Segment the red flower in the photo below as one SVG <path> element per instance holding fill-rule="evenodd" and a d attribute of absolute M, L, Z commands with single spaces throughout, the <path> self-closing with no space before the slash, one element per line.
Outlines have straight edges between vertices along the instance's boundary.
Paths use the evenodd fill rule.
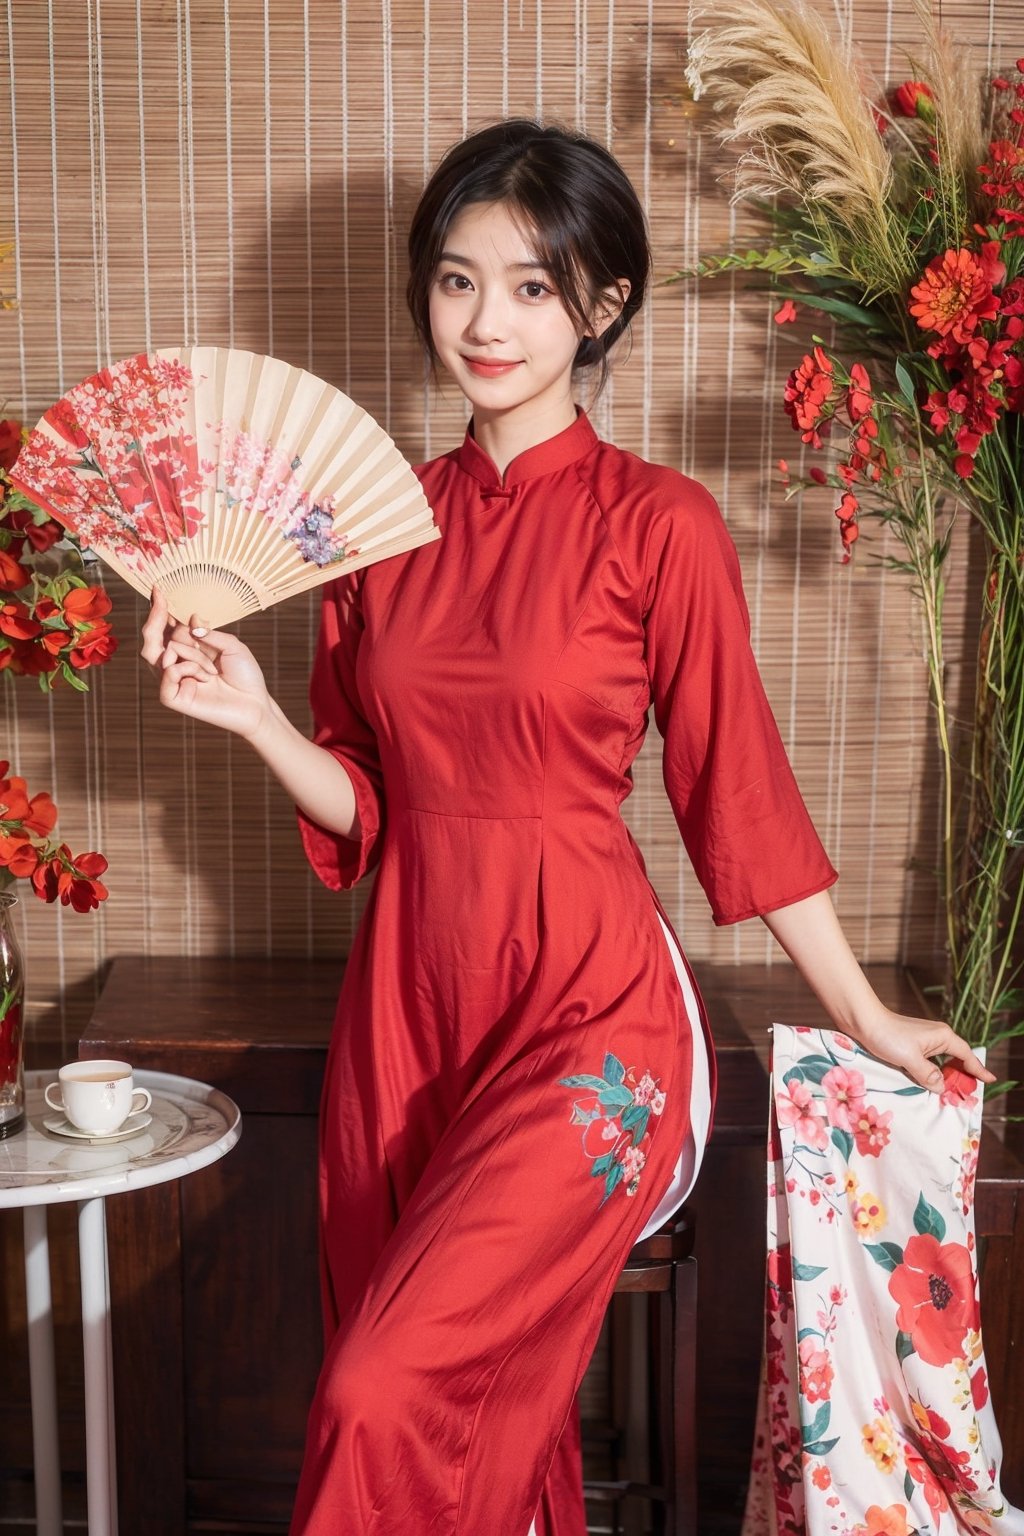
<path fill-rule="evenodd" d="M 977 1412 L 988 1402 L 989 1394 L 985 1369 L 981 1368 L 971 1376 L 970 1381 L 973 1406 Z"/>
<path fill-rule="evenodd" d="M 963 1244 L 940 1244 L 932 1234 L 916 1234 L 906 1244 L 903 1261 L 891 1275 L 888 1282 L 889 1292 L 898 1304 L 897 1327 L 912 1338 L 915 1350 L 926 1363 L 940 1366 L 962 1357 L 963 1338 L 969 1329 L 978 1327 L 979 1321 L 971 1256 Z"/>
<path fill-rule="evenodd" d="M 926 1501 L 933 1516 L 937 1517 L 949 1510 L 949 1503 L 945 1493 L 934 1471 L 916 1447 L 906 1442 L 903 1449 L 907 1470 L 913 1481 L 922 1485 Z"/>
<path fill-rule="evenodd" d="M 852 1127 L 857 1151 L 862 1155 L 878 1157 L 890 1140 L 890 1127 L 893 1116 L 891 1111 L 879 1113 L 873 1105 L 867 1104 L 853 1117 Z"/>
<path fill-rule="evenodd" d="M 91 665 L 98 665 L 108 661 L 118 647 L 118 641 L 110 632 L 110 626 L 102 621 L 81 634 L 69 654 L 69 661 L 73 667 L 83 669 Z"/>
<path fill-rule="evenodd" d="M 42 626 L 33 618 L 27 605 L 18 601 L 12 601 L 0 606 L 0 632 L 16 640 L 32 640 L 41 632 Z"/>
<path fill-rule="evenodd" d="M 30 572 L 18 562 L 8 549 L 0 548 L 0 591 L 17 592 L 30 581 Z M 17 551 L 20 553 L 20 543 Z"/>
<path fill-rule="evenodd" d="M 974 474 L 974 462 L 973 458 L 967 455 L 959 455 L 955 457 L 953 467 L 956 474 L 962 479 L 968 479 Z"/>
<path fill-rule="evenodd" d="M 847 396 L 847 409 L 852 422 L 857 422 L 871 413 L 874 405 L 869 378 L 865 368 L 859 363 L 854 363 L 851 369 L 851 381 Z"/>
<path fill-rule="evenodd" d="M 109 595 L 100 587 L 72 587 L 63 600 L 64 616 L 73 624 L 93 624 L 111 610 L 112 603 Z"/>
<path fill-rule="evenodd" d="M 4 470 L 10 470 L 13 466 L 22 446 L 21 431 L 20 423 L 12 419 L 1 419 L 0 424 L 0 467 Z"/>
<path fill-rule="evenodd" d="M 892 104 L 894 112 L 906 117 L 917 118 L 929 124 L 935 120 L 934 93 L 928 83 L 917 81 L 907 81 L 896 88 L 892 95 Z"/>
<path fill-rule="evenodd" d="M 76 911 L 84 912 L 96 907 L 108 894 L 107 888 L 97 877 L 107 869 L 107 860 L 99 853 L 88 853 L 73 859 L 68 846 L 62 843 L 57 854 L 44 864 L 40 864 L 31 879 L 37 896 L 49 903 L 59 899 L 63 905 L 71 905 Z"/>
<path fill-rule="evenodd" d="M 1008 195 L 1024 196 L 1024 146 L 1005 139 L 999 139 L 989 144 L 990 163 L 979 167 L 981 176 L 988 179 L 981 182 L 981 190 L 989 196 L 1002 199 Z"/>
<path fill-rule="evenodd" d="M 0 833 L 0 866 L 7 867 L 12 875 L 18 877 L 28 877 L 32 875 L 38 863 L 38 852 L 26 834 L 19 832 L 10 833 Z"/>
<path fill-rule="evenodd" d="M 806 1337 L 799 1342 L 800 1390 L 810 1403 L 828 1400 L 834 1376 L 834 1372 L 828 1351 L 821 1346 L 819 1341 L 812 1337 Z"/>
<path fill-rule="evenodd" d="M 795 321 L 797 317 L 797 309 L 794 303 L 791 299 L 786 299 L 778 310 L 774 312 L 774 321 L 779 324 Z"/>
<path fill-rule="evenodd" d="M 969 340 L 980 321 L 994 318 L 998 312 L 999 304 L 992 290 L 992 278 L 988 275 L 995 267 L 967 249 L 949 250 L 928 264 L 920 282 L 910 290 L 918 302 L 910 306 L 910 313 L 916 317 L 918 325 L 963 343 Z"/>
<path fill-rule="evenodd" d="M 784 391 L 785 409 L 795 429 L 801 432 L 802 440 L 817 448 L 822 447 L 822 439 L 817 426 L 828 419 L 824 410 L 832 398 L 834 389 L 833 364 L 820 347 L 816 346 L 812 353 L 806 355 L 788 378 Z"/>
<path fill-rule="evenodd" d="M 8 511 L 3 520 L 33 547 L 36 552 L 43 552 L 48 549 L 62 537 L 65 531 L 61 524 L 50 518 L 40 524 L 36 523 L 31 512 L 26 507 Z"/>

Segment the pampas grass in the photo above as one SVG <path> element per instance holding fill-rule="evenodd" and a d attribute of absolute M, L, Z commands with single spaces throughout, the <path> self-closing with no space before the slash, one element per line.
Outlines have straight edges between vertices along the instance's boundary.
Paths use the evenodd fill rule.
<path fill-rule="evenodd" d="M 706 95 L 715 110 L 729 119 L 717 133 L 723 142 L 741 145 L 742 155 L 733 172 L 736 199 L 779 196 L 802 201 L 824 229 L 837 223 L 846 230 L 859 275 L 870 294 L 900 290 L 915 264 L 901 224 L 892 217 L 889 200 L 894 168 L 855 70 L 849 45 L 840 53 L 821 17 L 802 0 L 718 0 L 712 5 L 691 7 L 687 78 L 695 99 Z"/>

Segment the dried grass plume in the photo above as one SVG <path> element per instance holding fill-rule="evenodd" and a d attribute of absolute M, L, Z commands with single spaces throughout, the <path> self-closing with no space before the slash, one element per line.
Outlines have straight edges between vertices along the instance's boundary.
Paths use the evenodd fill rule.
<path fill-rule="evenodd" d="M 877 129 L 871 105 L 860 86 L 848 37 L 839 49 L 824 21 L 804 0 L 715 0 L 715 4 L 691 4 L 687 78 L 695 98 L 707 95 L 715 110 L 730 119 L 717 133 L 724 142 L 740 144 L 743 151 L 735 175 L 736 197 L 785 195 L 821 205 L 822 217 L 837 219 L 872 252 L 878 264 L 876 279 L 883 287 L 898 282 L 911 268 L 909 254 L 891 220 L 887 200 L 893 177 L 892 161 Z"/>

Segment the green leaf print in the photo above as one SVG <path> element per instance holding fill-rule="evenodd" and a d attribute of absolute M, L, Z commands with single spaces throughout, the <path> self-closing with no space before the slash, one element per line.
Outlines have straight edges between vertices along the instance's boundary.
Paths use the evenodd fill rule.
<path fill-rule="evenodd" d="M 625 1108 L 633 1103 L 633 1094 L 628 1088 L 621 1086 L 615 1087 L 604 1087 L 599 1094 L 599 1102 L 607 1108 Z"/>
<path fill-rule="evenodd" d="M 811 1056 L 802 1059 L 800 1065 L 802 1080 L 820 1084 L 824 1076 L 836 1066 L 836 1062 L 832 1058 L 824 1056 Z"/>
<path fill-rule="evenodd" d="M 613 1151 L 594 1159 L 592 1164 L 591 1171 L 592 1176 L 603 1176 L 608 1172 L 615 1162 L 615 1157 Z"/>
<path fill-rule="evenodd" d="M 838 1127 L 833 1127 L 831 1134 L 832 1142 L 842 1154 L 845 1160 L 849 1162 L 853 1147 L 853 1137 L 849 1132 Z"/>
<path fill-rule="evenodd" d="M 816 1266 L 793 1261 L 792 1269 L 794 1278 L 800 1281 L 812 1281 L 826 1271 L 827 1266 Z"/>
<path fill-rule="evenodd" d="M 895 1344 L 897 1357 L 901 1364 L 909 1355 L 916 1353 L 912 1337 L 909 1333 L 901 1330 L 897 1332 Z"/>
<path fill-rule="evenodd" d="M 624 1169 L 621 1161 L 616 1161 L 606 1174 L 605 1191 L 601 1204 L 611 1195 L 624 1176 Z"/>
<path fill-rule="evenodd" d="M 893 1091 L 893 1096 L 917 1096 L 928 1091 L 924 1088 L 920 1086 L 912 1086 Z"/>
<path fill-rule="evenodd" d="M 558 1080 L 561 1085 L 572 1087 L 588 1088 L 599 1091 L 607 1087 L 605 1079 L 586 1074 L 580 1074 Z"/>
<path fill-rule="evenodd" d="M 826 1402 L 821 1404 L 812 1421 L 802 1427 L 802 1440 L 805 1446 L 810 1442 L 818 1442 L 829 1426 L 831 1409 L 830 1403 Z"/>
<path fill-rule="evenodd" d="M 944 1240 L 946 1233 L 946 1228 L 944 1220 L 938 1210 L 927 1202 L 922 1192 L 915 1210 L 913 1219 L 916 1231 L 922 1235 L 933 1235 L 940 1243 Z"/>
<path fill-rule="evenodd" d="M 839 1442 L 839 1435 L 829 1440 L 825 1440 L 803 1445 L 802 1448 L 804 1455 L 811 1456 L 823 1456 L 829 1453 Z"/>
<path fill-rule="evenodd" d="M 903 1250 L 896 1244 L 889 1242 L 878 1244 L 864 1244 L 865 1249 L 880 1266 L 892 1273 L 903 1262 Z"/>
<path fill-rule="evenodd" d="M 613 1086 L 621 1084 L 625 1075 L 625 1069 L 623 1063 L 610 1051 L 605 1057 L 603 1065 L 604 1074 L 608 1083 Z"/>
<path fill-rule="evenodd" d="M 913 1498 L 914 1490 L 914 1481 L 909 1471 L 905 1475 L 904 1490 L 904 1497 L 908 1502 Z"/>
<path fill-rule="evenodd" d="M 636 1106 L 640 1112 L 633 1129 L 632 1145 L 637 1147 L 646 1133 L 651 1111 L 649 1106 Z"/>

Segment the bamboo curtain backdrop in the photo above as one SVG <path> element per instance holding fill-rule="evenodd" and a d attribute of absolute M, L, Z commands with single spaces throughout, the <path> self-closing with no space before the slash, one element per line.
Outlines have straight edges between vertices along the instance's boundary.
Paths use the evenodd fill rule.
<path fill-rule="evenodd" d="M 380 419 L 413 463 L 455 445 L 466 425 L 461 396 L 428 392 L 404 307 L 404 231 L 424 177 L 450 142 L 502 114 L 526 114 L 578 126 L 609 145 L 634 179 L 649 213 L 659 276 L 742 234 L 682 86 L 686 7 L 660 0 L 109 0 L 3 0 L 9 96 L 0 123 L 1 235 L 15 238 L 17 310 L 0 316 L 0 398 L 29 425 L 59 393 L 101 365 L 153 345 L 231 344 L 277 355 L 333 381 Z M 762 673 L 809 805 L 842 878 L 835 895 L 852 944 L 865 961 L 929 952 L 934 944 L 935 784 L 918 635 L 903 584 L 874 565 L 865 538 L 854 567 L 839 566 L 829 495 L 786 506 L 773 465 L 800 446 L 780 408 L 780 387 L 810 331 L 773 325 L 770 301 L 726 279 L 655 289 L 593 418 L 601 436 L 703 479 L 719 498 L 741 556 Z M 30 1020 L 71 1048 L 90 1011 L 108 958 L 131 951 L 313 956 L 346 950 L 368 891 L 334 897 L 317 884 L 302 858 L 291 804 L 244 744 L 164 710 L 137 646 L 145 605 L 111 577 L 118 655 L 90 676 L 91 692 L 43 695 L 32 680 L 3 675 L 0 756 L 58 802 L 63 839 L 107 854 L 110 900 L 88 917 L 23 896 L 19 915 L 30 975 Z M 715 932 L 683 851 L 660 781 L 660 745 L 653 724 L 625 812 L 688 951 L 697 959 L 771 959 L 771 942 L 759 922 Z M 243 634 L 263 663 L 271 690 L 303 730 L 309 729 L 306 695 L 318 593 L 248 621 Z M 886 78 L 904 77 L 916 34 L 912 0 L 862 0 L 848 7 L 866 60 Z M 984 68 L 1023 51 L 1011 0 L 958 0 L 943 16 Z"/>

